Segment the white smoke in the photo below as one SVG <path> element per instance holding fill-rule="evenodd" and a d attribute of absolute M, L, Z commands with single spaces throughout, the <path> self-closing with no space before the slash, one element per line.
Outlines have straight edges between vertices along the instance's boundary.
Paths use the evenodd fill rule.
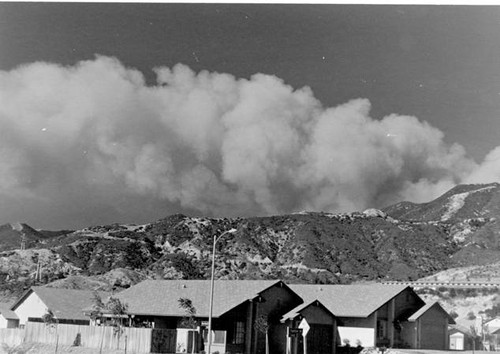
<path fill-rule="evenodd" d="M 0 74 L 0 197 L 9 204 L 0 203 L 0 215 L 8 216 L 25 213 L 41 220 L 51 213 L 54 223 L 73 218 L 74 223 L 108 220 L 120 216 L 124 218 L 144 217 L 153 210 L 160 214 L 182 211 L 225 216 L 286 213 L 301 210 L 346 211 L 382 206 L 405 199 L 425 201 L 437 196 L 461 181 L 489 182 L 500 178 L 500 147 L 493 151 L 480 166 L 468 158 L 462 146 L 444 144 L 442 132 L 415 117 L 392 115 L 376 120 L 370 117 L 370 102 L 365 99 L 355 99 L 337 107 L 324 108 L 308 87 L 295 90 L 277 77 L 257 74 L 248 79 L 238 79 L 228 74 L 195 72 L 180 63 L 172 68 L 156 68 L 157 85 L 147 86 L 141 73 L 123 66 L 118 60 L 105 56 L 68 67 L 45 63 L 34 63 Z"/>

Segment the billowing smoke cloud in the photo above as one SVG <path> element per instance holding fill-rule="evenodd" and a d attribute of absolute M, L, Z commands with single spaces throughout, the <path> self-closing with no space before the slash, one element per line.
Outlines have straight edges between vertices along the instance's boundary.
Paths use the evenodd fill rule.
<path fill-rule="evenodd" d="M 500 179 L 500 147 L 493 151 L 480 167 L 467 157 L 460 145 L 445 145 L 441 131 L 414 117 L 393 115 L 377 120 L 370 118 L 370 102 L 365 99 L 355 99 L 337 107 L 324 108 L 308 87 L 295 90 L 276 77 L 258 74 L 247 80 L 220 73 L 195 72 L 183 65 L 156 69 L 157 85 L 147 86 L 141 73 L 125 67 L 114 58 L 98 57 L 70 67 L 44 63 L 33 63 L 8 72 L 0 72 L 0 197 L 7 203 L 0 203 L 0 216 L 11 217 L 25 213 L 27 218 L 40 219 L 52 214 L 52 222 L 67 225 L 96 221 L 113 222 L 112 218 L 144 218 L 152 209 L 161 214 L 181 211 L 224 216 L 275 214 L 301 210 L 348 211 L 381 206 L 404 199 L 426 201 L 463 181 L 487 182 Z"/>

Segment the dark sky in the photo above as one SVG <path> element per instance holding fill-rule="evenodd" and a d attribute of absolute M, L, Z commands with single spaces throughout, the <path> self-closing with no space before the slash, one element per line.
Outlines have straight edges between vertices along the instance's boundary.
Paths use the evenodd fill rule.
<path fill-rule="evenodd" d="M 83 226 L 97 223 L 150 221 L 167 213 L 182 212 L 209 215 L 233 214 L 249 215 L 291 212 L 299 209 L 339 211 L 365 207 L 380 207 L 405 197 L 419 202 L 442 192 L 454 183 L 483 180 L 466 176 L 499 144 L 500 120 L 500 6 L 279 4 L 72 3 L 0 2 L 0 75 L 0 105 L 20 101 L 16 108 L 0 111 L 0 124 L 24 124 L 22 128 L 3 129 L 3 144 L 0 140 L 0 160 L 6 172 L 0 179 L 11 189 L 0 192 L 0 222 L 29 221 L 36 226 L 52 228 Z M 201 147 L 187 144 L 175 112 L 162 119 L 162 112 L 176 110 L 167 104 L 165 110 L 144 104 L 144 96 L 134 96 L 142 110 L 116 99 L 126 118 L 120 129 L 102 141 L 88 137 L 107 130 L 92 125 L 91 114 L 101 114 L 114 123 L 115 112 L 109 113 L 106 102 L 91 101 L 84 124 L 58 120 L 60 108 L 77 107 L 86 95 L 64 95 L 74 89 L 74 82 L 91 97 L 108 84 L 97 84 L 106 72 L 126 70 L 96 56 L 115 57 L 124 67 L 141 71 L 147 87 L 168 88 L 182 93 L 182 69 L 172 76 L 181 78 L 179 82 L 157 85 L 154 67 L 172 67 L 182 62 L 196 74 L 202 71 L 232 74 L 223 84 L 236 90 L 233 103 L 218 102 L 217 120 L 210 114 L 210 136 L 198 135 L 209 142 Z M 236 126 L 226 116 L 249 97 L 241 110 L 266 124 L 280 114 L 265 116 L 282 106 L 289 116 L 298 115 L 287 142 L 310 147 L 296 149 L 296 153 L 316 167 L 297 167 L 283 146 L 273 146 L 270 138 L 262 142 L 262 135 L 275 130 L 273 125 L 240 138 L 252 138 L 247 145 L 268 149 L 257 157 L 246 151 L 239 151 L 233 135 L 226 133 Z M 343 137 L 331 126 L 336 151 L 326 149 L 330 137 L 320 138 L 321 116 L 312 111 L 344 117 L 357 113 L 370 124 L 366 133 L 363 124 L 351 129 L 361 134 L 346 140 L 345 155 L 359 157 L 359 166 L 345 165 L 346 174 L 332 177 L 338 170 L 323 168 L 325 160 L 343 167 Z M 419 134 L 399 128 L 406 138 L 375 156 L 384 156 L 378 166 L 363 155 L 385 144 L 378 129 L 387 129 L 387 138 L 395 136 L 386 117 L 393 114 L 403 118 L 393 121 L 410 129 L 433 127 L 428 149 L 410 140 Z M 282 85 L 256 76 L 256 72 L 274 76 L 297 91 L 307 85 L 322 107 L 299 97 L 280 96 L 286 104 L 259 105 Z M 76 138 L 72 146 L 60 134 L 52 139 L 64 141 L 63 147 L 40 142 L 30 129 L 47 132 L 48 123 L 58 121 L 58 128 Z M 92 157 L 92 168 L 102 164 L 111 170 L 88 179 L 73 171 L 94 171 L 87 165 L 74 166 L 76 147 Z M 156 171 L 155 177 L 141 175 L 141 156 L 161 156 L 161 151 L 172 158 Z M 31 82 L 38 89 L 53 90 L 61 85 L 60 102 L 48 103 L 49 97 L 21 90 Z M 168 143 L 148 144 L 148 138 L 157 139 L 159 121 L 169 125 L 164 134 L 180 129 Z M 228 162 L 255 161 L 255 174 L 227 170 Z M 124 156 L 106 145 L 112 140 L 137 152 Z M 370 100 L 371 109 L 362 100 L 336 111 L 328 109 L 359 98 Z M 58 63 L 66 68 L 45 70 L 34 62 Z M 188 177 L 197 175 L 207 184 L 186 186 Z M 488 183 L 499 168 L 492 164 L 487 166 Z M 245 97 L 247 81 L 264 85 L 248 89 L 252 94 Z M 394 172 L 379 180 L 388 168 L 379 168 L 387 161 Z M 23 107 L 33 104 L 34 111 L 24 118 Z M 135 192 L 119 194 L 117 189 L 128 187 Z M 213 73 L 211 86 L 217 93 L 218 85 Z M 138 123 L 141 115 L 156 123 Z M 292 177 L 290 171 L 296 168 L 304 173 Z M 454 142 L 464 147 L 465 153 L 452 147 Z M 68 156 L 53 155 L 55 150 L 66 151 Z M 201 197 L 199 191 L 206 188 L 212 192 Z M 167 95 L 164 102 L 181 102 Z M 264 87 L 275 87 L 266 97 Z M 188 107 L 178 117 L 190 116 Z M 130 134 L 128 122 L 139 134 Z M 343 202 L 333 203 L 325 200 L 338 198 Z M 82 80 L 90 72 L 93 81 Z M 15 68 L 28 68 L 19 75 Z M 82 67 L 82 60 L 94 63 Z M 227 153 L 238 154 L 233 161 Z M 210 102 L 202 107 L 210 112 Z M 191 122 L 184 127 L 196 128 Z M 82 194 L 89 198 L 82 203 Z"/>
<path fill-rule="evenodd" d="M 0 3 L 0 69 L 8 70 L 20 64 L 41 60 L 70 65 L 98 54 L 115 56 L 126 65 L 140 69 L 148 79 L 154 82 L 153 67 L 184 63 L 196 71 L 205 70 L 230 73 L 238 77 L 247 77 L 259 72 L 278 76 L 294 87 L 310 86 L 319 100 L 326 106 L 332 106 L 357 97 L 369 98 L 372 103 L 372 116 L 377 119 L 391 113 L 413 115 L 434 125 L 444 131 L 448 142 L 457 142 L 465 146 L 469 154 L 479 160 L 497 144 L 500 125 L 500 6 L 374 5 L 251 4 L 97 3 Z"/>

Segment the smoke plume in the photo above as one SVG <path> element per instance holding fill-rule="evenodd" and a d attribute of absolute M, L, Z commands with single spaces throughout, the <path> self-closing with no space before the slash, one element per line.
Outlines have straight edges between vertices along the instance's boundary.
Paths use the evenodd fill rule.
<path fill-rule="evenodd" d="M 323 107 L 308 87 L 294 89 L 275 76 L 257 74 L 248 79 L 238 79 L 231 75 L 204 71 L 196 73 L 184 65 L 156 68 L 157 84 L 149 87 L 139 71 L 124 67 L 116 58 L 100 57 L 68 67 L 38 62 L 0 73 L 0 199 L 1 219 L 26 217 L 24 221 L 69 226 L 100 222 L 152 220 L 158 215 L 180 212 L 227 216 L 276 214 L 304 210 L 337 212 L 384 206 L 401 200 L 426 201 L 437 196 L 458 183 L 498 181 L 500 176 L 500 147 L 492 151 L 480 166 L 470 159 L 460 145 L 446 145 L 441 131 L 414 117 L 393 114 L 378 121 L 370 117 L 370 102 L 366 99 L 354 99 L 336 107 Z"/>

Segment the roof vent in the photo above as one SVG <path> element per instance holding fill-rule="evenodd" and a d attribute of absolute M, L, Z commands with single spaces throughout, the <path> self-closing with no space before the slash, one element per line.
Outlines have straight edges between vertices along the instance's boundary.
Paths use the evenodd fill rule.
<path fill-rule="evenodd" d="M 186 284 L 184 284 L 183 283 L 182 288 L 187 288 Z"/>

